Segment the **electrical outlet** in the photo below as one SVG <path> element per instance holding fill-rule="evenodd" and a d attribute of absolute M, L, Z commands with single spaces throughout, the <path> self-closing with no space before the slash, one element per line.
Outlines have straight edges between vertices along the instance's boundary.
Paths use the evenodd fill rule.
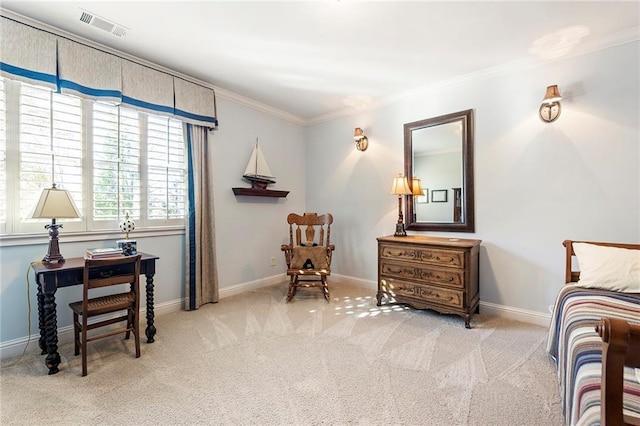
<path fill-rule="evenodd" d="M 271 266 L 276 266 L 276 261 L 275 257 L 271 257 Z"/>

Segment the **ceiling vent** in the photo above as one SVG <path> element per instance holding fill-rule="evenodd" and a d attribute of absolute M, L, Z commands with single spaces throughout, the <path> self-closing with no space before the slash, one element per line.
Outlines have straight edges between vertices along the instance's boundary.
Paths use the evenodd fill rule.
<path fill-rule="evenodd" d="M 81 9 L 79 11 L 79 20 L 84 23 L 110 33 L 118 37 L 124 37 L 128 29 L 120 25 L 102 18 L 91 12 Z"/>

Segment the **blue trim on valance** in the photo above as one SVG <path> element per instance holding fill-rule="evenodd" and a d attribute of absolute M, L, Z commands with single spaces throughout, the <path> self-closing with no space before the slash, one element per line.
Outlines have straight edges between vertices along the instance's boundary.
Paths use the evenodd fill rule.
<path fill-rule="evenodd" d="M 218 121 L 216 117 L 203 116 L 176 109 L 175 108 L 174 113 L 176 116 L 183 117 L 188 119 L 197 121 L 209 124 L 215 127 L 218 126 Z"/>
<path fill-rule="evenodd" d="M 95 98 L 108 98 L 120 100 L 122 99 L 122 92 L 117 90 L 112 90 L 96 89 L 84 86 L 77 83 L 72 82 L 68 80 L 59 80 L 58 83 L 59 90 L 66 89 L 74 91 Z"/>
<path fill-rule="evenodd" d="M 152 111 L 162 112 L 163 113 L 174 114 L 174 108 L 172 107 L 150 103 L 123 95 L 122 98 L 122 103 L 130 105 L 147 110 Z"/>
<path fill-rule="evenodd" d="M 0 70 L 11 74 L 16 75 L 33 80 L 38 81 L 42 81 L 53 85 L 57 85 L 57 76 L 49 74 L 33 71 L 7 64 L 3 62 L 0 62 Z"/>

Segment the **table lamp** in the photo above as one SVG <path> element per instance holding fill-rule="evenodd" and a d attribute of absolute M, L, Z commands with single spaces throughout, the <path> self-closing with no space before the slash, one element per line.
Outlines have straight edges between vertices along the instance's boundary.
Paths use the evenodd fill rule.
<path fill-rule="evenodd" d="M 407 178 L 400 173 L 394 178 L 390 194 L 394 195 L 398 195 L 398 221 L 396 225 L 396 230 L 394 236 L 398 237 L 407 235 L 405 229 L 403 221 L 402 204 L 402 195 L 411 195 L 412 193 L 410 186 L 409 186 Z"/>
<path fill-rule="evenodd" d="M 30 218 L 37 219 L 52 219 L 51 224 L 44 225 L 49 232 L 49 242 L 48 251 L 43 260 L 46 263 L 63 263 L 64 259 L 59 250 L 58 237 L 58 228 L 62 228 L 62 224 L 56 223 L 56 219 L 63 218 L 79 218 L 80 214 L 74 203 L 70 193 L 66 190 L 57 188 L 54 182 L 51 188 L 45 188 L 42 192 L 33 212 Z"/>

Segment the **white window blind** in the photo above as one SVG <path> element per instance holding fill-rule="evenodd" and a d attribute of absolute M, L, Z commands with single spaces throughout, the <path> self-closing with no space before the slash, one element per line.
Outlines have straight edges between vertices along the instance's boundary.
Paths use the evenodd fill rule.
<path fill-rule="evenodd" d="M 148 219 L 153 220 L 173 220 L 183 218 L 185 213 L 185 154 L 182 125 L 179 121 L 161 117 L 154 117 L 150 116 L 148 122 L 148 144 L 147 148 L 148 168 Z"/>
<path fill-rule="evenodd" d="M 83 215 L 82 166 L 83 153 L 82 128 L 82 104 L 79 98 L 66 96 L 23 84 L 20 91 L 19 120 L 20 161 L 19 188 L 20 223 L 16 229 L 24 233 L 33 229 L 27 225 L 30 221 L 29 216 L 33 207 L 43 188 L 56 184 L 58 188 L 69 190 L 82 216 Z M 66 223 L 73 222 L 67 218 Z"/>
<path fill-rule="evenodd" d="M 140 121 L 138 112 L 106 104 L 94 103 L 93 116 L 93 215 L 94 221 L 117 220 L 125 217 L 128 212 L 130 219 L 140 219 L 141 200 L 140 195 L 141 178 L 140 173 Z"/>
<path fill-rule="evenodd" d="M 60 188 L 69 190 L 83 218 L 74 220 L 64 219 L 64 231 L 118 230 L 118 223 L 127 213 L 135 221 L 137 230 L 147 227 L 183 226 L 186 207 L 185 150 L 181 121 L 155 116 L 121 107 L 54 93 L 46 89 L 0 78 L 0 234 L 43 233 L 43 220 L 28 219 L 33 207 L 43 188 L 50 187 L 53 182 Z M 8 145 L 6 140 L 17 141 Z"/>

